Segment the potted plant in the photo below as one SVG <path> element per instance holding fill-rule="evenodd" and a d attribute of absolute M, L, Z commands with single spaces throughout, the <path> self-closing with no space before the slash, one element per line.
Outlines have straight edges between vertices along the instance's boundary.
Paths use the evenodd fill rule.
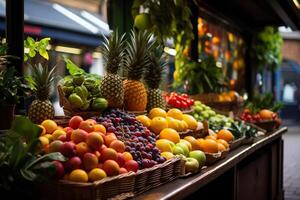
<path fill-rule="evenodd" d="M 0 95 L 1 93 L 0 100 L 0 130 L 6 129 L 10 128 L 12 120 L 13 120 L 14 116 L 14 110 L 15 106 L 19 101 L 20 95 L 24 92 L 30 88 L 24 84 L 23 83 L 21 78 L 16 75 L 16 71 L 14 67 L 12 66 L 8 66 L 10 63 L 9 58 L 15 58 L 11 56 L 1 56 L 0 59 Z"/>

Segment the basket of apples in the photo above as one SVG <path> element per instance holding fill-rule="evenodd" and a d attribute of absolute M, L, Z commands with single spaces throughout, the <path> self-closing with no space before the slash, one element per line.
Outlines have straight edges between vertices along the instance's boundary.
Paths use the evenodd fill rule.
<path fill-rule="evenodd" d="M 193 110 L 192 107 L 194 104 L 194 100 L 190 98 L 189 97 L 187 94 L 179 94 L 175 92 L 171 92 L 170 94 L 165 94 L 164 97 L 167 103 L 167 107 L 170 108 L 176 108 L 180 109 L 183 113 L 187 114 L 188 113 L 192 113 Z"/>

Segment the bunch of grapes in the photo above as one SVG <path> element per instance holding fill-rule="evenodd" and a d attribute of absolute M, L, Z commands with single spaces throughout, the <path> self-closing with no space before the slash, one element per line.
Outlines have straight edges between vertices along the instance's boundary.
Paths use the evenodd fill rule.
<path fill-rule="evenodd" d="M 104 113 L 96 120 L 106 127 L 107 132 L 112 132 L 116 135 L 118 139 L 124 142 L 126 146 L 125 150 L 131 153 L 133 157 L 138 163 L 140 169 L 147 168 L 151 167 L 159 163 L 163 163 L 166 159 L 160 155 L 160 151 L 155 145 L 156 139 L 156 135 L 147 128 L 142 125 L 142 123 L 137 120 L 134 114 L 128 113 L 123 111 L 119 109 L 110 109 Z"/>

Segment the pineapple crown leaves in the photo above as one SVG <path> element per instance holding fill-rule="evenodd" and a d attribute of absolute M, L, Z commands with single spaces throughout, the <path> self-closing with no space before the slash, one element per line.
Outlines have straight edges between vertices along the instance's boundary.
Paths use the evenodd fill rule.
<path fill-rule="evenodd" d="M 37 99 L 42 100 L 47 100 L 49 97 L 50 88 L 52 83 L 55 79 L 56 78 L 55 75 L 56 66 L 54 66 L 50 71 L 48 65 L 43 66 L 41 63 L 37 63 L 39 64 L 33 65 L 35 66 L 29 65 L 31 69 L 32 75 L 27 77 L 27 81 L 31 84 L 37 98 Z"/>
<path fill-rule="evenodd" d="M 152 48 L 148 55 L 150 62 L 150 64 L 148 68 L 146 69 L 144 77 L 146 83 L 148 87 L 152 89 L 156 89 L 160 87 L 159 86 L 162 80 L 164 72 L 165 72 L 166 66 L 167 63 L 164 61 L 163 54 L 163 47 L 160 45 L 154 45 L 154 48 Z"/>
<path fill-rule="evenodd" d="M 135 32 L 137 31 L 132 30 L 130 36 L 129 41 L 127 41 L 126 56 L 124 60 L 124 64 L 127 75 L 127 78 L 131 80 L 140 80 L 142 77 L 146 68 L 148 68 L 150 64 L 150 60 L 148 54 L 148 52 L 152 49 L 154 44 L 154 40 L 151 41 L 151 35 L 149 32 L 143 31 Z"/>
<path fill-rule="evenodd" d="M 101 49 L 101 51 L 103 55 L 104 60 L 106 63 L 106 68 L 108 73 L 116 74 L 123 62 L 124 53 L 125 41 L 125 35 L 124 33 L 121 37 L 118 33 L 118 31 L 114 31 L 109 38 L 108 38 L 104 36 L 104 41 L 103 46 Z"/>

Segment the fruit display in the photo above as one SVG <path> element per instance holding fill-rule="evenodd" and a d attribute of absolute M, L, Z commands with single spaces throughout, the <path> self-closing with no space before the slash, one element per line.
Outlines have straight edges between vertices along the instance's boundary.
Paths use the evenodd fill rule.
<path fill-rule="evenodd" d="M 71 75 L 64 77 L 60 82 L 63 93 L 68 100 L 70 104 L 75 110 L 86 111 L 103 111 L 108 107 L 108 103 L 106 99 L 102 98 L 99 87 L 100 83 L 100 77 L 95 75 L 86 73 L 72 62 L 67 59 L 65 61 Z"/>
<path fill-rule="evenodd" d="M 43 120 L 48 119 L 53 119 L 54 117 L 54 108 L 50 100 L 49 101 L 50 93 L 50 89 L 51 85 L 55 79 L 55 73 L 56 67 L 54 67 L 50 70 L 48 65 L 43 66 L 40 63 L 34 66 L 31 66 L 32 72 L 32 76 L 31 76 L 33 84 L 35 96 L 36 98 L 31 104 L 28 111 L 28 116 L 33 122 L 38 124 L 42 122 Z"/>
<path fill-rule="evenodd" d="M 143 115 L 137 116 L 137 118 L 144 126 L 149 127 L 150 130 L 156 134 L 159 135 L 163 129 L 168 128 L 174 129 L 176 131 L 181 132 L 185 132 L 189 130 L 195 131 L 198 127 L 198 123 L 194 117 L 188 114 L 183 114 L 181 110 L 174 108 L 171 109 L 167 112 L 164 110 L 160 108 L 152 108 L 149 113 L 148 116 Z"/>
<path fill-rule="evenodd" d="M 121 108 L 123 107 L 124 97 L 124 92 L 122 78 L 118 75 L 118 71 L 121 66 L 123 60 L 124 52 L 124 35 L 120 37 L 117 32 L 114 32 L 108 40 L 106 37 L 104 37 L 105 41 L 104 46 L 102 50 L 103 57 L 106 63 L 106 73 L 103 78 L 100 85 L 100 94 L 107 100 L 110 107 Z"/>
<path fill-rule="evenodd" d="M 232 118 L 224 116 L 225 115 L 218 114 L 208 106 L 207 106 L 199 101 L 195 101 L 193 109 L 193 115 L 197 120 L 201 121 L 206 120 L 211 124 L 215 126 L 224 127 L 231 127 L 231 126 L 234 121 Z"/>
<path fill-rule="evenodd" d="M 92 119 L 84 120 L 79 116 L 73 116 L 69 121 L 68 127 L 63 128 L 59 126 L 52 120 L 46 120 L 42 122 L 40 126 L 43 130 L 39 138 L 46 153 L 59 152 L 67 158 L 69 159 L 65 162 L 55 161 L 57 174 L 57 178 L 77 182 L 91 182 L 99 180 L 109 176 L 113 176 L 130 171 L 136 172 L 139 168 L 139 164 L 133 159 L 133 155 L 125 149 L 125 143 L 117 139 L 117 137 L 114 133 L 110 132 L 101 124 L 97 124 L 95 120 Z"/>
<path fill-rule="evenodd" d="M 222 94 L 218 94 L 218 97 L 217 102 L 237 102 L 240 98 L 239 94 L 236 92 L 231 90 L 231 91 L 220 93 Z"/>
<path fill-rule="evenodd" d="M 147 91 L 144 84 L 141 80 L 143 76 L 145 71 L 150 65 L 150 60 L 148 56 L 148 53 L 153 44 L 150 40 L 151 35 L 149 33 L 140 31 L 141 32 L 132 31 L 128 43 L 126 50 L 126 56 L 124 62 L 126 73 L 126 80 L 123 81 L 124 93 L 124 106 L 126 110 L 131 111 L 142 111 L 146 110 L 147 104 Z"/>
<path fill-rule="evenodd" d="M 152 48 L 152 50 L 149 55 L 150 62 L 150 66 L 146 69 L 146 72 L 144 78 L 146 84 L 148 88 L 147 93 L 147 111 L 149 111 L 153 108 L 157 108 L 156 107 L 164 109 L 166 108 L 166 102 L 164 98 L 162 97 L 162 93 L 159 87 L 162 80 L 162 75 L 164 71 L 166 64 L 162 59 L 163 49 L 161 46 L 157 46 L 159 47 Z"/>
<path fill-rule="evenodd" d="M 133 159 L 137 161 L 139 169 L 148 168 L 153 166 L 159 163 L 162 163 L 166 160 L 160 154 L 159 149 L 155 145 L 156 139 L 156 135 L 153 133 L 146 127 L 136 118 L 134 114 L 127 113 L 118 109 L 112 109 L 102 113 L 100 117 L 96 119 L 98 121 L 105 127 L 107 131 L 115 134 L 115 136 L 108 136 L 104 138 L 109 142 L 116 139 L 116 138 L 124 142 L 125 146 L 125 150 L 129 152 L 132 155 Z"/>
<path fill-rule="evenodd" d="M 187 94 L 179 94 L 175 92 L 171 92 L 171 93 L 164 96 L 167 103 L 168 107 L 181 109 L 182 110 L 187 110 L 191 109 L 191 108 L 194 104 L 194 100 L 190 98 L 189 97 Z"/>

